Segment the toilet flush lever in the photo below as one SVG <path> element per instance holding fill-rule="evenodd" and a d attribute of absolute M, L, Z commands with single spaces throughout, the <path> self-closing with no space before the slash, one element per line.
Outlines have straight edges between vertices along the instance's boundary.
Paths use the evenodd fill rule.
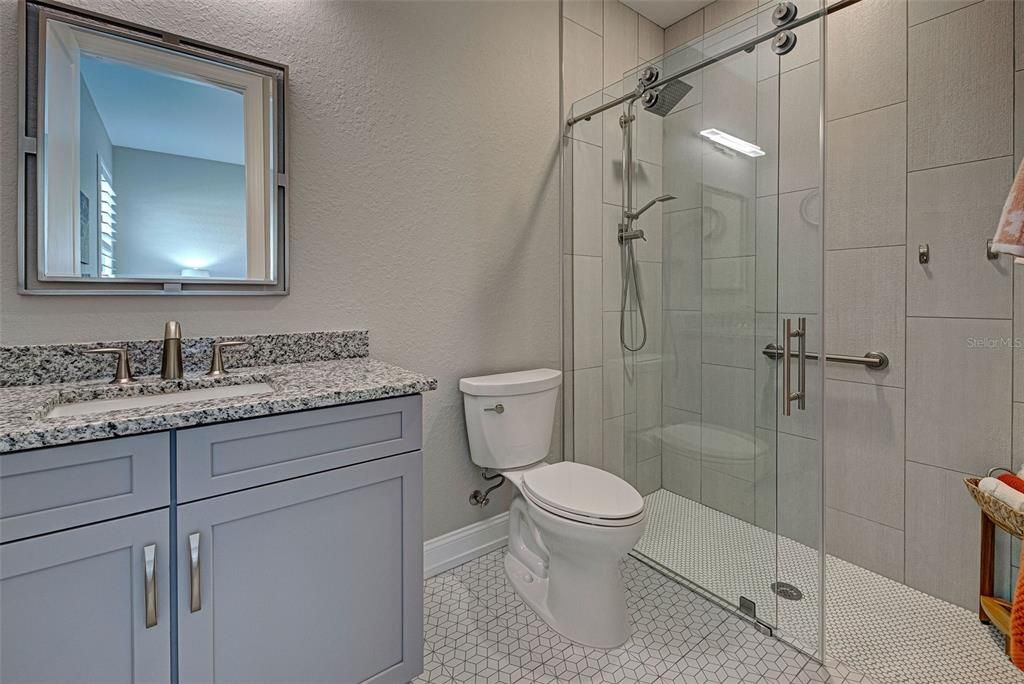
<path fill-rule="evenodd" d="M 502 403 L 498 403 L 493 407 L 489 407 L 484 409 L 485 412 L 494 412 L 498 414 L 504 413 L 505 409 Z"/>

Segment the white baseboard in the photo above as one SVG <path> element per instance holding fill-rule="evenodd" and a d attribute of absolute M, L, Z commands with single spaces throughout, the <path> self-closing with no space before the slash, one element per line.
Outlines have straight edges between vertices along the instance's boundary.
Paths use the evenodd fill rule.
<path fill-rule="evenodd" d="M 505 512 L 424 542 L 424 576 L 428 578 L 474 559 L 502 546 L 507 542 L 508 526 L 508 513 Z"/>

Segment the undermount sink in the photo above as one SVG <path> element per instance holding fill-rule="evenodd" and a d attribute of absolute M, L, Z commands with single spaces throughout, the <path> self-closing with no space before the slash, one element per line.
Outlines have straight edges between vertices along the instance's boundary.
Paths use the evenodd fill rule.
<path fill-rule="evenodd" d="M 128 396 L 102 396 L 95 398 L 59 402 L 45 413 L 44 418 L 53 418 L 91 415 L 121 410 L 145 408 L 229 398 L 244 397 L 272 393 L 275 389 L 266 382 L 252 382 L 243 384 L 233 384 L 165 392 L 153 394 L 132 394 Z"/>

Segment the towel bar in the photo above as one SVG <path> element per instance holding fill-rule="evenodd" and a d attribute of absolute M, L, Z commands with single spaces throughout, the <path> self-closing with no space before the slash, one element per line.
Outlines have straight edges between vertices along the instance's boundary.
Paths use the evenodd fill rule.
<path fill-rule="evenodd" d="M 830 354 L 826 354 L 826 361 L 847 364 L 862 365 L 870 369 L 879 370 L 887 368 L 889 364 L 888 356 L 881 352 L 869 352 L 863 356 L 857 356 Z M 762 354 L 768 358 L 777 360 L 783 358 L 783 349 L 778 345 L 770 343 L 762 350 Z M 806 358 L 814 360 L 819 358 L 819 354 L 812 352 L 806 352 Z M 796 356 L 798 352 L 791 352 L 790 356 Z"/>

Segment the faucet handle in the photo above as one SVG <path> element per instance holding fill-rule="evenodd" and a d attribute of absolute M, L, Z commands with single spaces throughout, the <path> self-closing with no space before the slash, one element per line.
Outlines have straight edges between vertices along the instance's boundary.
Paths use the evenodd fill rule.
<path fill-rule="evenodd" d="M 83 350 L 83 354 L 97 355 L 102 354 L 113 354 L 117 356 L 115 376 L 110 384 L 117 384 L 122 385 L 131 383 L 136 380 L 132 375 L 129 361 L 127 348 L 111 347 L 98 348 Z"/>
<path fill-rule="evenodd" d="M 229 373 L 224 367 L 222 349 L 243 346 L 249 346 L 250 342 L 239 340 L 233 340 L 231 341 L 222 341 L 214 342 L 212 351 L 211 366 L 207 376 L 214 377 L 220 377 Z"/>

